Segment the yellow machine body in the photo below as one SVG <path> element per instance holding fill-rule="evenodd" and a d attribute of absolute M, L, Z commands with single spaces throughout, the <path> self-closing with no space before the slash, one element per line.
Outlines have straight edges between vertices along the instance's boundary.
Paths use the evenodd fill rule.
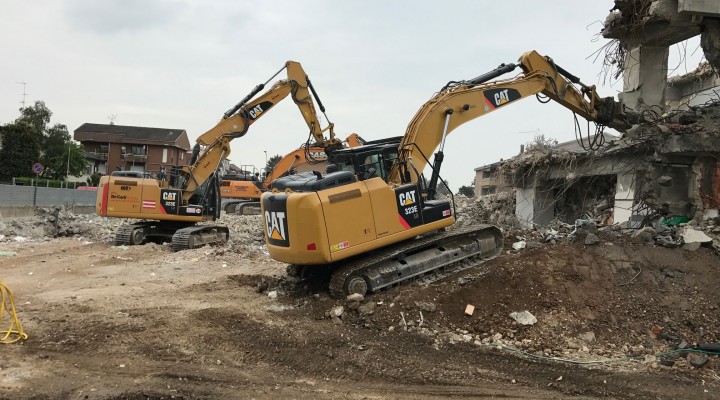
<path fill-rule="evenodd" d="M 165 188 L 160 187 L 158 180 L 150 178 L 129 178 L 102 176 L 98 186 L 98 193 L 96 205 L 96 213 L 101 216 L 167 221 L 198 222 L 213 220 L 212 216 L 202 213 L 202 207 L 181 204 L 181 190 Z"/>
<path fill-rule="evenodd" d="M 412 222 L 412 218 L 420 215 L 419 205 L 420 195 L 415 184 L 411 184 L 392 189 L 380 178 L 374 178 L 320 191 L 284 193 L 265 193 L 262 200 L 266 240 L 271 257 L 279 261 L 295 264 L 328 264 L 384 246 L 411 238 L 425 232 L 451 226 L 455 220 L 448 201 L 443 218 L 428 223 Z"/>

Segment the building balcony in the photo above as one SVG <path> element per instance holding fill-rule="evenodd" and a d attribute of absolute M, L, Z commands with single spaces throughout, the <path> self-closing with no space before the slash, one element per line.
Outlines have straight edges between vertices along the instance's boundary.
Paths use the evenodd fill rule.
<path fill-rule="evenodd" d="M 108 153 L 90 152 L 89 152 L 84 153 L 84 154 L 86 158 L 96 160 L 107 160 L 108 158 Z"/>
<path fill-rule="evenodd" d="M 147 155 L 145 154 L 133 154 L 128 153 L 124 154 L 121 154 L 121 159 L 128 162 L 140 162 L 144 163 L 147 159 Z"/>

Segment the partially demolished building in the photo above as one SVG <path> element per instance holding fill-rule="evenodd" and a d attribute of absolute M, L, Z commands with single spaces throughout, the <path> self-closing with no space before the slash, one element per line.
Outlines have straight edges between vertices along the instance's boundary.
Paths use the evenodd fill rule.
<path fill-rule="evenodd" d="M 618 223 L 625 227 L 639 227 L 651 217 L 660 216 L 676 221 L 703 220 L 717 217 L 720 206 L 720 63 L 720 1 L 698 0 L 615 0 L 615 6 L 606 20 L 602 35 L 613 40 L 605 48 L 605 67 L 618 78 L 622 75 L 624 88 L 620 98 L 625 107 L 641 114 L 643 120 L 618 138 L 603 137 L 592 146 L 588 143 L 575 149 L 551 146 L 536 146 L 516 157 L 501 163 L 498 172 L 499 184 L 516 188 L 515 215 L 524 228 L 547 225 L 556 220 L 573 223 L 576 219 L 592 219 L 603 225 Z M 701 34 L 701 43 L 707 62 L 691 73 L 667 80 L 668 46 Z"/>

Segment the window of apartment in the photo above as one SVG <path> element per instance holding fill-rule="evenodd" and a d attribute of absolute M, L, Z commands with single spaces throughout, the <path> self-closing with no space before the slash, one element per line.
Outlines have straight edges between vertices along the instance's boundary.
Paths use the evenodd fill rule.
<path fill-rule="evenodd" d="M 168 150 L 167 148 L 163 148 L 162 161 L 163 163 L 167 163 L 168 154 Z"/>
<path fill-rule="evenodd" d="M 146 155 L 146 151 L 145 146 L 132 146 L 131 151 L 133 155 L 137 155 L 141 156 Z"/>
<path fill-rule="evenodd" d="M 99 145 L 98 148 L 97 153 L 100 154 L 107 154 L 109 151 L 109 146 L 107 145 Z"/>
<path fill-rule="evenodd" d="M 180 154 L 180 160 L 184 160 L 184 152 L 181 151 Z"/>
<path fill-rule="evenodd" d="M 494 186 L 487 186 L 481 188 L 481 195 L 485 195 L 494 194 L 496 191 L 496 187 Z"/>
<path fill-rule="evenodd" d="M 485 179 L 491 179 L 495 176 L 494 175 L 493 171 L 488 170 L 484 170 L 483 172 L 482 170 L 482 178 Z"/>
<path fill-rule="evenodd" d="M 126 154 L 126 146 L 121 146 L 121 154 Z"/>

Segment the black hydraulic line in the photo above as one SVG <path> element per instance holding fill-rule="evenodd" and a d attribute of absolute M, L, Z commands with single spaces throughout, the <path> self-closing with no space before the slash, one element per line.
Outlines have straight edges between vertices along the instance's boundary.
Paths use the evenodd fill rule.
<path fill-rule="evenodd" d="M 439 170 L 443 161 L 444 157 L 443 151 L 439 151 L 435 153 L 434 160 L 431 177 L 427 190 L 428 195 L 427 196 L 428 200 L 434 200 L 437 192 L 437 186 L 439 175 Z"/>
<path fill-rule="evenodd" d="M 431 178 L 427 190 L 427 198 L 430 200 L 434 200 L 437 192 L 437 185 L 441 166 L 444 159 L 444 147 L 447 134 L 450 116 L 454 113 L 452 108 L 445 109 L 445 127 L 444 125 L 442 140 L 438 151 L 436 152 L 434 157 Z"/>
<path fill-rule="evenodd" d="M 518 64 L 513 63 L 507 64 L 504 63 L 489 72 L 488 72 L 466 82 L 473 85 L 481 84 L 487 82 L 504 74 L 511 72 L 517 68 Z"/>
<path fill-rule="evenodd" d="M 313 96 L 318 104 L 318 106 L 321 111 L 321 112 L 325 113 L 325 108 L 320 99 L 317 93 L 309 78 L 306 77 L 306 81 L 313 95 Z"/>
<path fill-rule="evenodd" d="M 259 84 L 246 96 L 242 100 L 229 110 L 223 114 L 225 119 L 226 119 L 232 116 L 236 112 L 250 100 L 262 90 L 264 89 L 265 85 L 263 84 Z"/>
<path fill-rule="evenodd" d="M 554 62 L 551 57 L 546 57 L 547 60 L 557 71 L 559 73 L 566 78 L 572 83 L 581 85 L 582 87 L 587 88 L 587 87 L 588 86 L 581 82 L 580 78 L 572 74 L 568 71 L 556 64 Z"/>

